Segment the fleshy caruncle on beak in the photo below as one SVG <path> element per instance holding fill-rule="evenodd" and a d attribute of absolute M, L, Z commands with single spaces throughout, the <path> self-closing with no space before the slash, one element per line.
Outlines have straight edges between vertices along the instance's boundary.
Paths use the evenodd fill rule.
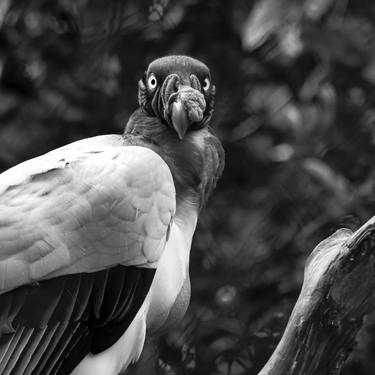
<path fill-rule="evenodd" d="M 171 117 L 172 125 L 180 139 L 183 139 L 189 127 L 194 123 L 198 123 L 202 121 L 206 105 L 205 98 L 201 92 L 189 86 L 180 86 L 171 105 Z"/>

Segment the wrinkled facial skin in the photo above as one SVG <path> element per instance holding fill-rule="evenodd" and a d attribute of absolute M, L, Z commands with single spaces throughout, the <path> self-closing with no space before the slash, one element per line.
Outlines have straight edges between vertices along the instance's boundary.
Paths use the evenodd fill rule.
<path fill-rule="evenodd" d="M 175 131 L 181 140 L 187 131 L 201 129 L 209 124 L 213 111 L 215 92 L 215 87 L 212 83 L 209 70 L 206 65 L 195 59 L 185 56 L 168 56 L 153 61 L 149 66 L 143 77 L 139 82 L 139 103 L 142 110 L 150 116 L 159 118 L 160 120 Z"/>

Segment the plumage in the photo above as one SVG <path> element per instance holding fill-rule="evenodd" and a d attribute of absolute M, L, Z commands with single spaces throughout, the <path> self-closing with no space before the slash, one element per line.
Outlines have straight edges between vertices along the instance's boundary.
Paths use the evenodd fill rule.
<path fill-rule="evenodd" d="M 183 56 L 171 56 L 152 61 L 139 84 L 139 107 L 130 118 L 122 135 L 108 135 L 81 140 L 20 164 L 0 174 L 0 374 L 87 374 L 95 373 L 117 375 L 140 356 L 146 332 L 153 333 L 179 320 L 185 312 L 190 298 L 190 285 L 188 272 L 190 248 L 199 213 L 222 173 L 224 158 L 221 144 L 208 126 L 212 115 L 215 91 L 208 68 L 197 60 Z"/>

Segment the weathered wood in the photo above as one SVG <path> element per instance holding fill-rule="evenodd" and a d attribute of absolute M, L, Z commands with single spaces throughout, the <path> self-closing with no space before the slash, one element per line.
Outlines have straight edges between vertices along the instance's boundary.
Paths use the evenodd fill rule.
<path fill-rule="evenodd" d="M 339 374 L 345 361 L 355 344 L 355 338 L 362 325 L 363 317 L 375 308 L 375 216 L 354 233 L 347 229 L 340 229 L 316 247 L 306 262 L 303 286 L 282 338 L 271 357 L 258 375 L 273 375 L 290 374 L 296 375 Z"/>

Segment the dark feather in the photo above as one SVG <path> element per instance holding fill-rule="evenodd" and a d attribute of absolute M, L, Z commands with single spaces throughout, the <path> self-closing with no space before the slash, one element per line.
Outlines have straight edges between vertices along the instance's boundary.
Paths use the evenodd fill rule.
<path fill-rule="evenodd" d="M 145 145 L 160 155 L 167 164 L 172 173 L 176 190 L 176 195 L 178 202 L 189 201 L 199 207 L 203 205 L 214 188 L 223 171 L 225 158 L 224 151 L 220 141 L 209 127 L 201 129 L 188 131 L 182 143 L 171 128 L 161 124 L 160 120 L 154 117 L 150 117 L 141 110 L 136 110 L 129 120 L 124 132 L 125 144 L 142 146 Z"/>
<path fill-rule="evenodd" d="M 49 280 L 42 281 L 38 284 L 23 286 L 1 296 L 0 316 L 8 317 L 7 326 L 14 331 L 1 333 L 0 342 L 0 374 L 69 374 L 88 352 L 98 353 L 112 346 L 126 330 L 142 304 L 152 282 L 155 270 L 142 268 L 118 266 L 113 268 L 90 274 L 79 274 L 64 276 Z"/>

